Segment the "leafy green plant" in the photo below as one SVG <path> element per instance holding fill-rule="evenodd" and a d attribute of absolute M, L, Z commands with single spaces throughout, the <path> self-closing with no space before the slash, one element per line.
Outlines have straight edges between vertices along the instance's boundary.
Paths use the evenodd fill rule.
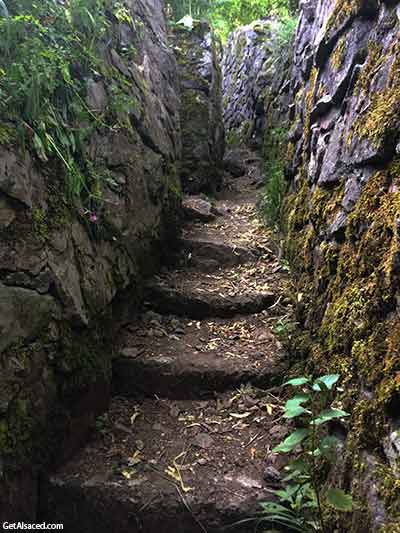
<path fill-rule="evenodd" d="M 323 532 L 327 531 L 324 518 L 324 509 L 326 505 L 343 512 L 352 511 L 352 497 L 340 489 L 331 487 L 325 490 L 321 473 L 325 464 L 332 464 L 335 459 L 338 442 L 337 438 L 329 434 L 328 425 L 332 420 L 342 420 L 350 414 L 333 406 L 334 389 L 339 379 L 339 374 L 321 376 L 314 381 L 307 377 L 298 377 L 284 384 L 296 388 L 296 394 L 286 402 L 284 417 L 297 423 L 297 428 L 275 448 L 274 452 L 282 454 L 292 454 L 292 458 L 285 468 L 286 474 L 283 481 L 287 484 L 284 489 L 275 491 L 280 503 L 267 502 L 262 505 L 264 521 L 297 531 L 305 532 L 318 531 Z"/>
<path fill-rule="evenodd" d="M 281 264 L 282 271 L 289 273 L 290 273 L 290 265 L 287 259 L 283 258 L 282 257 Z"/>
<path fill-rule="evenodd" d="M 279 18 L 277 32 L 277 44 L 276 49 L 280 58 L 282 53 L 282 49 L 287 48 L 290 44 L 294 36 L 298 21 L 298 18 L 294 16 L 288 14 L 284 14 Z"/>
<path fill-rule="evenodd" d="M 210 19 L 223 40 L 225 40 L 230 32 L 236 28 L 243 25 L 248 24 L 258 19 L 262 19 L 273 16 L 288 16 L 288 0 L 216 0 L 213 5 L 210 15 Z"/>
<path fill-rule="evenodd" d="M 287 191 L 287 183 L 282 169 L 280 165 L 276 164 L 270 166 L 268 172 L 261 202 L 261 206 L 263 214 L 268 224 L 278 227 L 280 226 L 281 216 L 281 212 L 283 200 Z"/>
<path fill-rule="evenodd" d="M 104 413 L 104 414 L 98 416 L 95 421 L 95 430 L 99 433 L 104 435 L 107 431 L 108 421 L 108 413 Z"/>
<path fill-rule="evenodd" d="M 66 197 L 72 200 L 79 198 L 88 207 L 95 207 L 100 200 L 103 175 L 88 157 L 87 144 L 93 133 L 131 127 L 127 117 L 135 106 L 129 90 L 129 82 L 104 60 L 106 49 L 112 45 L 117 49 L 121 23 L 134 26 L 134 22 L 123 2 L 114 0 L 72 0 L 64 6 L 53 0 L 14 0 L 0 3 L 0 15 L 6 13 L 5 17 L 0 17 L 0 121 L 13 127 L 22 146 L 32 151 L 44 164 L 48 164 L 55 174 L 65 174 Z M 106 79 L 108 106 L 104 112 L 91 110 L 87 102 L 88 80 Z"/>

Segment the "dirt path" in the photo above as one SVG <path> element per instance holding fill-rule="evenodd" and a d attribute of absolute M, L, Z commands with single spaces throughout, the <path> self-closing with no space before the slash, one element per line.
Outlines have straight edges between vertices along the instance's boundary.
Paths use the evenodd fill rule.
<path fill-rule="evenodd" d="M 176 270 L 164 272 L 147 287 L 146 309 L 141 317 L 126 325 L 118 342 L 118 356 L 114 363 L 114 397 L 108 413 L 99 421 L 97 430 L 88 446 L 44 485 L 42 496 L 42 519 L 64 523 L 64 530 L 73 532 L 158 533 L 179 533 L 218 532 L 258 511 L 258 502 L 270 499 L 277 482 L 277 456 L 271 453 L 272 448 L 285 434 L 278 400 L 268 389 L 281 382 L 285 369 L 285 353 L 273 330 L 277 320 L 292 313 L 287 296 L 287 281 L 277 258 L 273 240 L 257 219 L 256 210 L 258 160 L 251 154 L 243 154 L 247 161 L 247 172 L 242 178 L 228 179 L 224 194 L 209 211 L 199 213 L 192 210 L 184 231 L 182 253 Z M 254 531 L 255 522 L 235 525 L 227 531 Z"/>

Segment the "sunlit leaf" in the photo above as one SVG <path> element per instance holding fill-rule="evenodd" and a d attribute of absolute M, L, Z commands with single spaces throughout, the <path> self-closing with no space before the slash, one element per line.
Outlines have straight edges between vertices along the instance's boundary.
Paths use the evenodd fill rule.
<path fill-rule="evenodd" d="M 306 413 L 310 414 L 310 411 L 306 410 L 301 404 L 310 400 L 310 396 L 306 394 L 298 394 L 286 402 L 285 407 L 285 411 L 284 418 L 294 418 L 301 415 Z"/>
<path fill-rule="evenodd" d="M 327 375 L 320 377 L 314 382 L 313 386 L 313 390 L 317 391 L 321 391 L 321 390 L 325 385 L 326 389 L 331 390 L 332 388 L 340 378 L 339 374 L 330 374 L 332 375 Z"/>
<path fill-rule="evenodd" d="M 192 30 L 194 26 L 194 22 L 193 18 L 189 15 L 185 15 L 184 17 L 177 22 L 177 24 L 182 25 L 187 28 L 191 30 Z"/>
<path fill-rule="evenodd" d="M 311 395 L 307 394 L 299 393 L 301 394 L 297 394 L 290 399 L 286 402 L 286 406 L 290 406 L 295 404 L 299 405 L 303 403 L 307 402 L 310 400 L 310 396 Z"/>
<path fill-rule="evenodd" d="M 230 413 L 231 418 L 242 419 L 249 417 L 251 414 L 251 412 L 246 412 L 244 413 Z"/>
<path fill-rule="evenodd" d="M 126 470 L 122 470 L 121 473 L 123 476 L 124 477 L 129 480 L 131 479 L 134 472 L 133 472 Z"/>
<path fill-rule="evenodd" d="M 286 438 L 283 442 L 273 449 L 273 452 L 278 453 L 287 453 L 291 451 L 305 439 L 309 435 L 310 431 L 306 428 L 302 428 L 295 431 Z"/>
<path fill-rule="evenodd" d="M 284 417 L 287 418 L 294 418 L 306 413 L 311 413 L 303 407 L 297 404 L 285 409 L 285 412 Z"/>
<path fill-rule="evenodd" d="M 330 421 L 334 419 L 338 419 L 350 416 L 350 414 L 340 409 L 330 408 L 321 412 L 315 419 L 311 421 L 311 424 L 318 425 L 320 425 Z"/>
<path fill-rule="evenodd" d="M 303 377 L 299 377 L 290 380 L 284 383 L 283 385 L 290 385 L 295 387 L 302 386 L 310 382 L 309 378 Z"/>

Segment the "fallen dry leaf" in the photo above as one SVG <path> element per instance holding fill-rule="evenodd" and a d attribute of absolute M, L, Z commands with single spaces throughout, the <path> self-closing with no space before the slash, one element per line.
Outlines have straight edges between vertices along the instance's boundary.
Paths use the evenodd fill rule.
<path fill-rule="evenodd" d="M 246 418 L 252 414 L 251 412 L 247 412 L 245 413 L 240 413 L 242 414 L 236 413 L 230 413 L 230 416 L 237 419 L 242 419 Z"/>

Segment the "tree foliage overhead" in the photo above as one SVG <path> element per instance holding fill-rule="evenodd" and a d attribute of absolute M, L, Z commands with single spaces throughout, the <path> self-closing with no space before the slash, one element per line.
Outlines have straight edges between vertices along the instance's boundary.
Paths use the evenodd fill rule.
<path fill-rule="evenodd" d="M 229 32 L 239 26 L 247 24 L 257 19 L 261 19 L 273 15 L 285 16 L 294 12 L 297 6 L 297 0 L 169 0 L 167 2 L 172 19 L 177 21 L 186 15 L 190 15 L 194 18 L 204 18 L 210 21 L 221 36 L 226 37 Z"/>
<path fill-rule="evenodd" d="M 171 15 L 174 20 L 178 20 L 182 18 L 188 14 L 196 18 L 199 18 L 207 16 L 211 9 L 214 0 L 168 0 L 167 5 L 169 6 Z"/>

